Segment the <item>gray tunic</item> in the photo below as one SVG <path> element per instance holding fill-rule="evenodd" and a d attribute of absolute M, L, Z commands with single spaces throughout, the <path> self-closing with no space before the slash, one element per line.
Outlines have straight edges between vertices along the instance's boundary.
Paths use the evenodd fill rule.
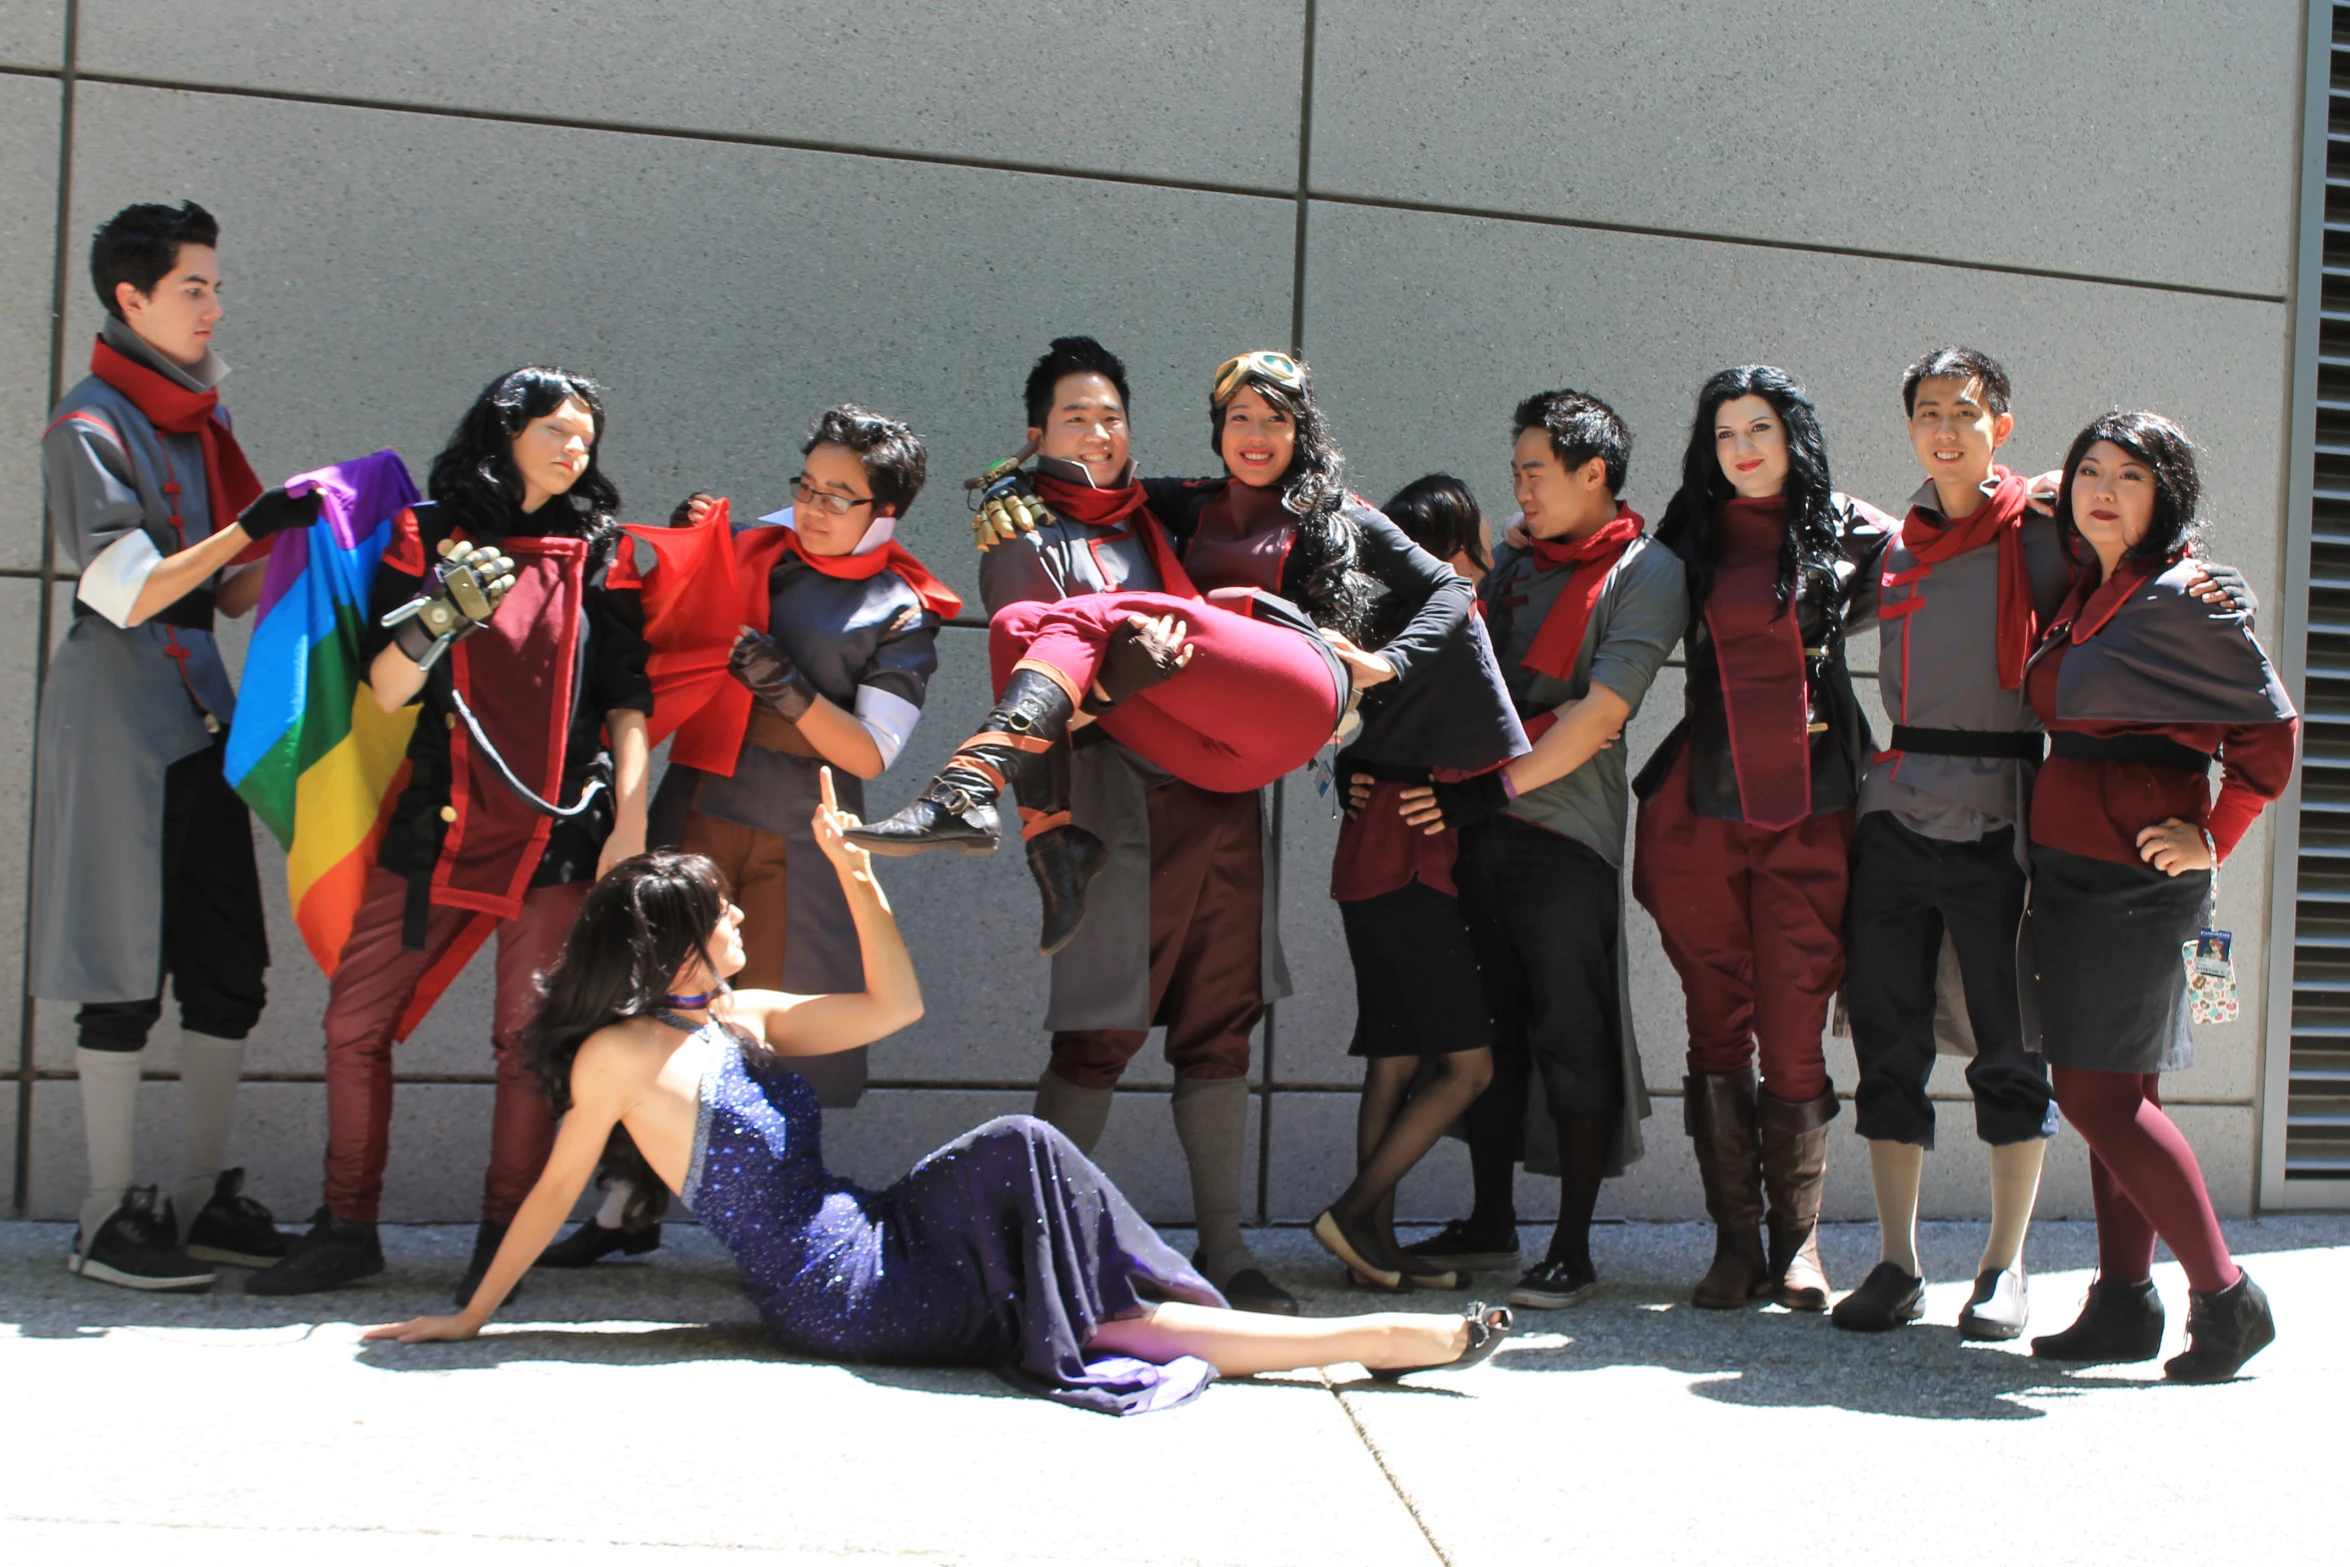
<path fill-rule="evenodd" d="M 1687 628 L 1689 606 L 1684 567 L 1679 558 L 1644 534 L 1612 566 L 1591 613 L 1569 681 L 1526 668 L 1524 661 L 1572 571 L 1542 569 L 1531 550 L 1502 549 L 1480 590 L 1501 668 L 1521 719 L 1530 720 L 1587 696 L 1593 684 L 1603 685 L 1638 711 L 1657 672 Z M 1620 743 L 1601 749 L 1568 775 L 1515 797 L 1508 812 L 1587 845 L 1621 871 L 1631 803 L 1624 748 Z M 1620 900 L 1617 981 L 1625 1103 L 1609 1173 L 1620 1174 L 1645 1152 L 1641 1123 L 1650 1113 L 1632 1006 L 1622 908 Z M 1557 1131 L 1540 1094 L 1529 1096 L 1525 1164 L 1536 1174 L 1559 1174 Z"/>
<path fill-rule="evenodd" d="M 926 607 L 904 579 L 887 570 L 861 580 L 830 577 L 788 554 L 770 571 L 770 633 L 823 697 L 888 732 L 902 745 L 920 712 L 937 660 L 938 615 Z M 745 740 L 730 778 L 673 765 L 665 775 L 653 811 L 670 842 L 689 809 L 785 838 L 789 918 L 783 989 L 800 994 L 842 993 L 862 989 L 864 969 L 853 921 L 835 875 L 816 842 L 810 823 L 820 798 L 820 760 L 759 747 Z M 864 781 L 835 768 L 836 795 L 844 809 L 864 815 Z M 896 749 L 884 746 L 885 764 Z"/>
<path fill-rule="evenodd" d="M 129 398 L 93 375 L 74 386 L 57 406 L 42 443 L 46 505 L 57 546 L 84 578 L 77 615 L 49 668 L 39 718 L 30 972 L 32 993 L 42 999 L 85 1002 L 146 1000 L 158 994 L 161 970 L 164 775 L 171 763 L 203 750 L 234 715 L 234 692 L 210 627 L 209 595 L 220 579 L 136 628 L 125 628 L 86 602 L 93 597 L 119 615 L 152 561 L 134 533 L 160 557 L 179 551 L 162 485 L 175 481 L 188 546 L 214 532 L 200 439 L 159 433 Z M 228 372 L 214 354 L 191 372 L 157 354 L 122 323 L 109 318 L 102 336 L 110 347 L 194 391 L 205 391 Z"/>
<path fill-rule="evenodd" d="M 1148 790 L 1172 782 L 1171 774 L 1104 736 L 1075 748 L 1072 769 L 1072 820 L 1103 839 L 1110 858 L 1087 890 L 1085 918 L 1073 940 L 1051 960 L 1051 981 L 1045 1027 L 1051 1030 L 1147 1030 L 1151 1025 L 1149 993 L 1150 844 Z M 1164 585 L 1132 519 L 1106 529 L 1058 518 L 1053 524 L 984 552 L 980 565 L 981 598 L 990 616 L 1011 604 L 1103 591 L 1160 591 Z M 1287 997 L 1293 990 L 1278 930 L 1279 894 L 1271 810 L 1259 805 L 1265 863 L 1260 990 L 1267 1004 Z M 1054 476 L 1083 483 L 1083 469 L 1057 463 Z"/>

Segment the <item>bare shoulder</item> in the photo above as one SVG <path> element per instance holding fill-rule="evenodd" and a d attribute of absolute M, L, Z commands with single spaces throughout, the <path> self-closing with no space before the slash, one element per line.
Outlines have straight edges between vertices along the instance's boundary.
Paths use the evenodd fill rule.
<path fill-rule="evenodd" d="M 572 1079 L 575 1097 L 594 1088 L 626 1090 L 652 1080 L 662 1067 L 677 1036 L 650 1018 L 636 1018 L 614 1023 L 596 1031 L 583 1041 L 573 1062 Z"/>

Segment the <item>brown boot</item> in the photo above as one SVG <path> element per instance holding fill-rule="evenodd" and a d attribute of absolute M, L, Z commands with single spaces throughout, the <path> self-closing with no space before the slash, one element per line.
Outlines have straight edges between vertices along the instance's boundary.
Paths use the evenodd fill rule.
<path fill-rule="evenodd" d="M 1759 1095 L 1757 1112 L 1764 1184 L 1768 1200 L 1770 1294 L 1788 1310 L 1821 1311 L 1828 1306 L 1829 1285 L 1817 1251 L 1817 1234 L 1827 1167 L 1827 1125 L 1840 1111 L 1833 1089 L 1814 1100 L 1799 1103 L 1783 1100 L 1766 1093 Z"/>
<path fill-rule="evenodd" d="M 1757 1136 L 1757 1085 L 1753 1070 L 1688 1076 L 1684 1079 L 1685 1126 L 1692 1138 L 1708 1211 L 1717 1228 L 1715 1260 L 1693 1290 L 1693 1304 L 1705 1309 L 1737 1309 L 1768 1292 L 1769 1276 L 1759 1231 L 1763 1215 L 1761 1154 Z"/>

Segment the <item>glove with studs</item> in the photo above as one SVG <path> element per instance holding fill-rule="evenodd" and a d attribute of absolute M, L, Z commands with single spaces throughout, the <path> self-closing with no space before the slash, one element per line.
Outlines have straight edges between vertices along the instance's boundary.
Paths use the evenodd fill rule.
<path fill-rule="evenodd" d="M 1016 472 L 988 489 L 984 494 L 973 524 L 975 546 L 981 552 L 1057 520 L 1056 516 L 1032 491 L 1024 474 Z"/>
<path fill-rule="evenodd" d="M 747 629 L 739 635 L 730 652 L 728 666 L 730 674 L 751 691 L 755 699 L 796 723 L 808 710 L 818 693 L 781 647 L 768 635 Z"/>
<path fill-rule="evenodd" d="M 450 539 L 438 545 L 439 561 L 432 567 L 422 592 L 384 617 L 381 624 L 394 630 L 394 644 L 422 669 L 430 669 L 451 644 L 486 624 L 515 582 L 515 562 L 492 545 L 477 545 Z"/>

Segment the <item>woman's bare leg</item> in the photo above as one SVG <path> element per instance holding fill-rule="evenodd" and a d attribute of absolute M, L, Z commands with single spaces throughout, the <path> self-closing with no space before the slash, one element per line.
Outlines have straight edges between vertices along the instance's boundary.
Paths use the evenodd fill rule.
<path fill-rule="evenodd" d="M 1178 1303 L 1159 1303 L 1140 1314 L 1100 1325 L 1087 1347 L 1159 1364 L 1187 1355 L 1207 1361 L 1222 1375 L 1239 1376 L 1352 1362 L 1371 1367 L 1422 1365 L 1449 1361 L 1467 1350 L 1470 1330 L 1464 1318 L 1412 1313 L 1378 1313 L 1336 1318 L 1290 1318 Z"/>

